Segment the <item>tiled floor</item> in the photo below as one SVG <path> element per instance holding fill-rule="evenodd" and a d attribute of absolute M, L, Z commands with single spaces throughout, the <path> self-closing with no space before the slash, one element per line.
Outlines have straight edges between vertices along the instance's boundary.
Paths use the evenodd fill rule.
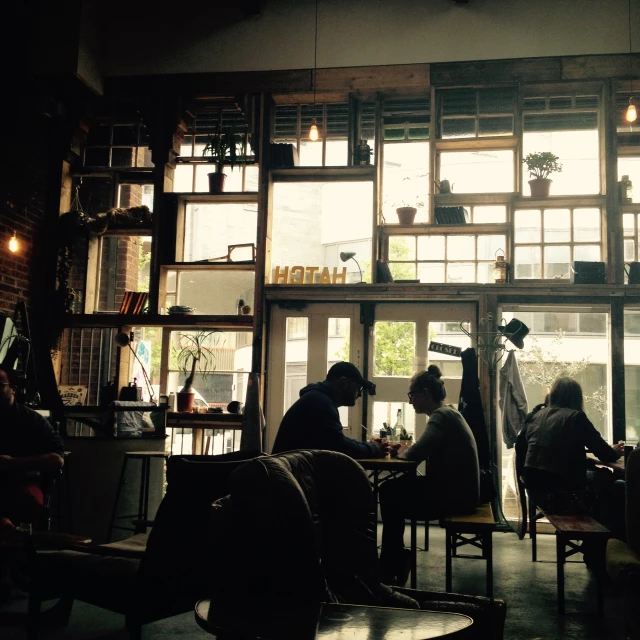
<path fill-rule="evenodd" d="M 528 539 L 520 541 L 515 534 L 494 534 L 494 572 L 495 596 L 506 600 L 508 607 L 505 640 L 530 640 L 541 638 L 545 640 L 623 640 L 623 608 L 619 598 L 615 597 L 610 585 L 606 585 L 605 615 L 601 618 L 596 615 L 595 583 L 591 574 L 582 563 L 569 563 L 566 569 L 566 616 L 557 615 L 555 549 L 554 536 L 539 536 L 539 556 L 543 561 L 532 564 L 530 543 Z M 69 626 L 64 629 L 40 634 L 43 640 L 124 640 L 129 636 L 123 628 L 123 618 L 82 603 L 76 603 Z M 430 552 L 419 552 L 418 588 L 443 591 L 445 585 L 444 568 L 444 536 L 441 529 L 432 525 L 430 529 Z M 145 640 L 159 640 L 167 638 L 194 640 L 208 637 L 195 623 L 193 614 L 189 613 L 168 620 L 146 625 L 144 633 Z M 484 562 L 460 559 L 454 561 L 454 591 L 484 596 L 485 583 Z M 3 627 L 0 631 L 1 640 L 24 640 L 24 629 Z M 26 599 L 16 599 L 9 604 L 12 609 L 26 608 Z M 419 530 L 419 545 L 424 540 Z"/>

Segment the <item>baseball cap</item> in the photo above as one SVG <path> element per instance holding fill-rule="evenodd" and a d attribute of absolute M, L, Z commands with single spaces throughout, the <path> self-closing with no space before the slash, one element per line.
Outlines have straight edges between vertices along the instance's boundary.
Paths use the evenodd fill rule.
<path fill-rule="evenodd" d="M 367 390 L 370 395 L 375 395 L 376 385 L 363 378 L 358 368 L 353 363 L 342 361 L 334 364 L 329 370 L 326 377 L 328 381 L 338 379 L 342 377 L 346 378 L 355 382 Z"/>

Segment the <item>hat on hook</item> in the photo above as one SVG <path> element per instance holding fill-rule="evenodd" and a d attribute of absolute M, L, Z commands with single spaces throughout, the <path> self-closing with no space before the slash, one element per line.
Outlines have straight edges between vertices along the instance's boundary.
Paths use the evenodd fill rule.
<path fill-rule="evenodd" d="M 498 330 L 503 336 L 509 340 L 519 349 L 524 349 L 524 338 L 529 334 L 529 328 L 521 321 L 513 317 L 506 326 L 498 326 Z"/>

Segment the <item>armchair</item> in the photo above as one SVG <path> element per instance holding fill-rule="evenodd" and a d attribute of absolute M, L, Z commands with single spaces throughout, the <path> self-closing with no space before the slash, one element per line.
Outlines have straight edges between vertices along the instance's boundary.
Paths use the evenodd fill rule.
<path fill-rule="evenodd" d="M 133 540 L 131 545 L 119 543 L 49 553 L 38 556 L 29 596 L 28 638 L 34 640 L 38 637 L 42 600 L 61 598 L 59 609 L 63 623 L 69 619 L 74 598 L 123 615 L 132 640 L 140 639 L 142 625 L 192 610 L 197 600 L 208 593 L 208 570 L 214 560 L 215 546 L 209 538 L 208 523 L 211 502 L 227 494 L 230 473 L 246 461 L 260 454 L 255 452 L 236 452 L 218 456 L 170 457 L 167 464 L 167 491 L 158 510 L 154 526 L 144 547 L 144 540 Z"/>

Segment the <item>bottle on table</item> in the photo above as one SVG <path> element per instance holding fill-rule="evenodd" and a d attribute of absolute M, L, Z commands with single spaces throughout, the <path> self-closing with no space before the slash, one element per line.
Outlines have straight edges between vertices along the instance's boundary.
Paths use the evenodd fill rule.
<path fill-rule="evenodd" d="M 397 416 L 396 421 L 393 427 L 392 438 L 393 443 L 398 440 L 399 435 L 402 431 L 404 427 L 403 423 L 402 414 L 402 410 L 400 407 L 397 412 Z"/>

